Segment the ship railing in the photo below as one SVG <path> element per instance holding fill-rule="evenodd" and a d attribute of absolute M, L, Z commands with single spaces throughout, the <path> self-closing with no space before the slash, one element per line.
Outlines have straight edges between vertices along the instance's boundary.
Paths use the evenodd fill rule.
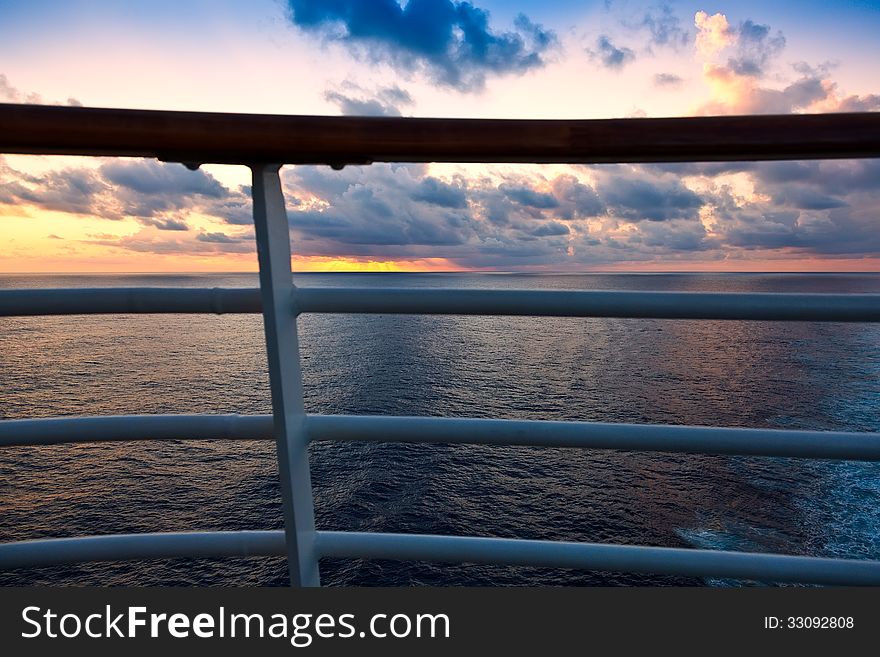
<path fill-rule="evenodd" d="M 378 161 L 560 163 L 727 161 L 880 157 L 880 113 L 599 120 L 506 120 L 280 116 L 9 105 L 0 105 L 0 153 L 152 157 L 196 167 L 204 163 L 244 164 L 253 170 L 252 190 L 260 285 L 258 289 L 133 288 L 0 290 L 0 317 L 116 313 L 262 313 L 272 401 L 272 415 L 147 415 L 0 419 L 0 452 L 25 445 L 144 440 L 273 440 L 278 462 L 284 529 L 112 535 L 27 540 L 0 544 L 0 568 L 26 568 L 80 562 L 155 559 L 180 557 L 285 556 L 293 586 L 319 586 L 319 560 L 328 557 L 498 564 L 822 584 L 880 585 L 880 561 L 697 549 L 485 537 L 328 531 L 315 528 L 308 446 L 317 440 L 538 446 L 558 448 L 674 452 L 821 459 L 880 460 L 880 433 L 470 418 L 317 415 L 305 413 L 296 318 L 303 313 L 384 313 L 638 318 L 647 319 L 842 322 L 880 322 L 880 294 L 830 294 L 357 288 L 307 288 L 293 285 L 289 228 L 279 174 L 280 164 L 326 164 L 335 168 Z"/>

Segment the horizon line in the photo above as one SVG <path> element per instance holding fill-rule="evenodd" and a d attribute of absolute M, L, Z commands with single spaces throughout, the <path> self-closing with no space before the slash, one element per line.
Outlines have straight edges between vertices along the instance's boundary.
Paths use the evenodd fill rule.
<path fill-rule="evenodd" d="M 804 270 L 800 271 L 784 270 L 708 270 L 601 270 L 567 271 L 467 270 L 444 270 L 372 271 L 292 271 L 293 275 L 314 274 L 322 275 L 351 274 L 386 275 L 405 274 L 455 274 L 476 275 L 480 274 L 499 275 L 587 275 L 598 274 L 605 275 L 618 274 L 622 275 L 683 274 L 812 274 L 880 274 L 880 270 Z M 259 275 L 259 271 L 228 271 L 218 270 L 215 271 L 18 271 L 0 272 L 0 276 L 33 275 L 171 275 L 240 275 L 244 274 Z"/>

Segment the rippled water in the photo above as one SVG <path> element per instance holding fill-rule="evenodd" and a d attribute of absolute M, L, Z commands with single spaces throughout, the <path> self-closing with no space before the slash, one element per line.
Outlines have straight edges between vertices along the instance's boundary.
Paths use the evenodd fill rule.
<path fill-rule="evenodd" d="M 299 319 L 308 412 L 468 416 L 880 431 L 880 326 L 864 324 L 537 318 L 323 315 Z M 315 444 L 311 450 L 317 526 L 323 529 L 439 533 L 731 549 L 880 559 L 880 465 L 863 463 L 461 445 Z M 0 417 L 11 418 L 85 414 L 201 412 L 270 413 L 260 316 L 129 316 L 0 318 Z M 126 532 L 281 528 L 273 446 L 269 442 L 179 442 L 0 448 L 0 540 Z M 880 275 L 581 275 L 335 274 L 297 276 L 303 285 L 844 292 L 880 292 Z M 703 584 L 695 579 L 513 567 L 323 560 L 322 582 L 336 585 Z M 91 564 L 0 573 L 0 584 L 278 585 L 286 582 L 285 562 L 274 558 Z M 257 286 L 256 275 L 2 276 L 0 287 L 158 286 Z"/>

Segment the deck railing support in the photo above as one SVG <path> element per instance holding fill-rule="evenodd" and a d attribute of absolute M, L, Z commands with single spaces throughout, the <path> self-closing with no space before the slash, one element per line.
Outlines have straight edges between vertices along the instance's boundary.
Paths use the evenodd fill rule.
<path fill-rule="evenodd" d="M 292 586 L 320 586 L 310 474 L 297 329 L 297 320 L 292 301 L 294 289 L 291 266 L 291 252 L 287 214 L 279 174 L 280 165 L 252 165 L 253 183 L 252 194 L 264 321 L 273 414 L 274 432 L 276 443 L 290 580 Z"/>

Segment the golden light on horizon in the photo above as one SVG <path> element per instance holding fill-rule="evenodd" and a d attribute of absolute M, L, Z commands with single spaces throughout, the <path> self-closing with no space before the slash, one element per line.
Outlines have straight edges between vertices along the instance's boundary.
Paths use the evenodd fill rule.
<path fill-rule="evenodd" d="M 352 257 L 292 256 L 292 268 L 294 272 L 415 272 L 464 271 L 461 267 L 444 258 L 432 258 L 409 260 L 382 260 L 360 259 Z"/>

